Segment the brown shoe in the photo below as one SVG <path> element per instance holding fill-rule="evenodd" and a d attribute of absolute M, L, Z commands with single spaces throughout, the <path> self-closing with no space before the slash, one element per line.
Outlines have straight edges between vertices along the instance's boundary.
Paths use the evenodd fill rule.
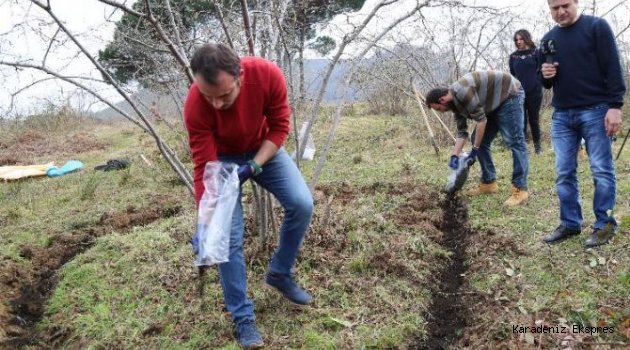
<path fill-rule="evenodd" d="M 493 194 L 498 192 L 499 191 L 498 186 L 496 181 L 488 184 L 480 183 L 479 186 L 475 189 L 468 192 L 469 195 L 474 196 L 488 194 Z"/>
<path fill-rule="evenodd" d="M 516 206 L 522 204 L 527 201 L 527 200 L 529 196 L 528 192 L 525 190 L 520 189 L 516 187 L 513 187 L 511 196 L 504 202 L 504 205 L 507 206 L 511 207 L 512 206 Z"/>

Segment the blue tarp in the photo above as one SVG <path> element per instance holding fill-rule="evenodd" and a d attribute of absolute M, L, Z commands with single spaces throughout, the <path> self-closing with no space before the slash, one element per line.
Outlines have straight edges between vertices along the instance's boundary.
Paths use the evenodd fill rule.
<path fill-rule="evenodd" d="M 84 168 L 84 164 L 80 161 L 74 160 L 70 160 L 60 168 L 54 166 L 48 169 L 46 173 L 48 177 L 55 177 L 62 176 L 66 174 L 80 170 Z"/>

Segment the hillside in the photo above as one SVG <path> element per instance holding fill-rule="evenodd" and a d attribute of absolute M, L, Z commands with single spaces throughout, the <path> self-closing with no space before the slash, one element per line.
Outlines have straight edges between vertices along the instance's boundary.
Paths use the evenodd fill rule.
<path fill-rule="evenodd" d="M 263 239 L 252 227 L 251 190 L 246 186 L 246 253 L 250 294 L 256 305 L 257 320 L 268 349 L 426 349 L 449 348 L 487 349 L 512 348 L 527 349 L 578 348 L 599 342 L 598 350 L 630 345 L 630 149 L 617 161 L 619 233 L 612 244 L 595 249 L 583 250 L 584 235 L 550 248 L 540 238 L 555 228 L 559 211 L 554 186 L 553 154 L 546 137 L 544 154 L 531 157 L 530 185 L 531 197 L 526 205 L 512 209 L 501 207 L 510 190 L 511 156 L 501 146 L 494 147 L 501 193 L 489 197 L 448 196 L 440 192 L 447 178 L 448 145 L 442 144 L 442 155 L 435 156 L 420 118 L 412 116 L 396 117 L 365 114 L 359 104 L 345 115 L 314 195 L 316 211 L 297 264 L 297 278 L 315 297 L 313 306 L 297 309 L 262 284 L 268 259 L 278 240 L 274 233 Z M 56 116 L 3 127 L 0 137 L 0 165 L 45 163 L 79 159 L 87 166 L 82 171 L 57 178 L 34 178 L 0 184 L 0 348 L 39 348 L 236 349 L 230 319 L 224 309 L 218 276 L 214 268 L 205 277 L 203 294 L 189 243 L 197 219 L 192 197 L 162 159 L 152 139 L 124 122 L 105 123 L 68 116 Z M 611 327 L 612 333 L 523 334 L 513 330 L 538 325 L 553 327 Z M 586 223 L 591 223 L 592 182 L 586 161 L 580 160 L 579 172 Z M 132 166 L 123 170 L 106 172 L 93 170 L 110 159 L 127 159 Z M 323 116 L 314 132 L 316 144 L 323 144 L 331 120 Z M 167 132 L 169 125 L 156 124 L 174 145 L 185 136 L 180 132 Z M 475 187 L 478 169 L 475 164 L 465 190 Z M 302 169 L 307 180 L 311 178 L 313 161 Z M 281 210 L 276 210 L 276 222 L 281 218 Z"/>
<path fill-rule="evenodd" d="M 149 112 L 153 108 L 160 111 L 160 114 L 167 116 L 179 116 L 181 112 L 179 110 L 178 104 L 183 103 L 187 90 L 187 86 L 183 87 L 173 95 L 163 94 L 146 89 L 142 89 L 132 96 L 133 100 L 143 101 L 140 107 L 143 112 Z M 321 88 L 322 80 L 322 76 L 325 72 L 328 64 L 328 60 L 322 59 L 308 59 L 304 61 L 304 71 L 306 87 L 306 96 L 313 100 Z M 323 97 L 323 102 L 335 102 L 339 100 L 340 96 L 339 92 L 343 79 L 349 68 L 349 64 L 341 60 L 334 68 L 328 83 L 328 87 Z M 116 111 L 108 107 L 94 113 L 95 117 L 102 120 L 117 119 L 121 118 L 120 114 Z M 358 101 L 365 97 L 360 96 L 357 86 L 351 86 L 348 95 L 350 101 Z M 133 115 L 133 111 L 130 106 L 126 101 L 116 103 L 117 107 L 124 111 Z"/>

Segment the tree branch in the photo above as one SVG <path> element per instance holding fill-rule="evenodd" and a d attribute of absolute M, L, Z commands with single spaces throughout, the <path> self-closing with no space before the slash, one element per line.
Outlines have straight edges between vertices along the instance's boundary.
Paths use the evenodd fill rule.
<path fill-rule="evenodd" d="M 323 96 L 327 88 L 328 82 L 335 66 L 344 52 L 347 45 L 358 37 L 358 36 L 371 21 L 379 10 L 384 7 L 398 1 L 399 0 L 393 0 L 389 1 L 381 0 L 372 10 L 361 23 L 361 24 L 350 33 L 345 35 L 336 53 L 328 65 L 326 72 L 322 80 L 322 84 L 315 101 L 312 112 L 305 131 L 305 139 L 298 148 L 296 154 L 296 158 L 301 158 L 304 154 L 306 142 L 307 141 L 313 125 L 318 116 L 319 110 Z"/>
<path fill-rule="evenodd" d="M 229 33 L 229 31 L 224 19 L 223 12 L 221 6 L 220 1 L 216 0 L 214 2 L 215 7 L 217 10 L 217 16 L 222 27 L 225 35 L 229 46 L 233 49 L 235 49 L 234 44 Z"/>
<path fill-rule="evenodd" d="M 144 18 L 148 17 L 147 16 L 147 15 L 141 12 L 139 12 L 131 8 L 112 0 L 98 0 L 98 1 L 122 10 L 128 13 L 137 17 Z"/>
<path fill-rule="evenodd" d="M 240 0 L 244 27 L 247 41 L 249 49 L 249 53 L 252 57 L 253 56 L 255 55 L 254 44 L 252 32 L 246 0 Z"/>
<path fill-rule="evenodd" d="M 82 45 L 55 14 L 49 5 L 47 6 L 35 0 L 30 1 L 44 10 L 45 10 L 58 26 L 74 43 L 101 73 L 105 79 L 128 103 L 142 121 L 150 133 L 154 138 L 162 154 L 171 166 L 180 176 L 191 193 L 193 193 L 192 182 L 192 177 L 180 161 L 177 159 L 175 154 L 166 145 L 156 131 L 151 122 L 147 119 L 127 93 L 122 89 L 98 61 L 90 55 L 88 50 Z"/>
<path fill-rule="evenodd" d="M 137 120 L 132 117 L 112 103 L 108 99 L 101 95 L 91 88 L 86 85 L 82 84 L 74 79 L 60 74 L 44 66 L 40 66 L 27 63 L 12 62 L 0 60 L 0 65 L 4 65 L 19 68 L 28 68 L 41 71 L 52 76 L 52 77 L 39 80 L 17 91 L 12 95 L 15 95 L 31 87 L 40 82 L 54 79 L 58 79 L 67 82 L 80 88 L 86 91 L 122 115 L 144 131 L 149 133 L 149 130 Z"/>

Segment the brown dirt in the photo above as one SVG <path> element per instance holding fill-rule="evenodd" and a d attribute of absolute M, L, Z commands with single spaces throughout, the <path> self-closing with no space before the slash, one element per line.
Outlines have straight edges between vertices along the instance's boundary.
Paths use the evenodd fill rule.
<path fill-rule="evenodd" d="M 46 162 L 51 161 L 61 162 L 76 155 L 94 150 L 100 150 L 106 147 L 105 143 L 100 142 L 92 134 L 85 132 L 75 132 L 66 137 L 58 136 L 50 136 L 45 132 L 32 129 L 26 129 L 18 134 L 12 139 L 0 144 L 0 166 L 9 165 L 29 165 L 39 161 L 41 162 L 43 157 L 51 156 Z"/>
<path fill-rule="evenodd" d="M 446 349 L 453 345 L 458 339 L 469 317 L 468 310 L 461 297 L 464 283 L 464 274 L 468 268 L 466 264 L 467 259 L 466 249 L 471 231 L 468 221 L 468 215 L 467 208 L 458 196 L 447 195 L 445 198 L 441 198 L 439 204 L 442 211 L 442 216 L 440 221 L 435 224 L 441 232 L 441 236 L 436 238 L 436 242 L 451 253 L 450 258 L 438 263 L 440 267 L 437 272 L 436 288 L 432 291 L 432 301 L 426 313 L 427 329 L 427 337 L 415 344 L 411 345 L 409 349 Z"/>
<path fill-rule="evenodd" d="M 412 232 L 422 232 L 422 238 L 435 242 L 452 253 L 449 258 L 419 257 L 406 244 L 408 237 L 392 235 L 388 238 L 388 249 L 371 258 L 368 268 L 378 273 L 365 283 L 357 283 L 351 279 L 344 279 L 343 283 L 348 292 L 365 296 L 370 285 L 379 281 L 378 274 L 392 274 L 425 288 L 429 285 L 432 289 L 432 303 L 426 313 L 428 324 L 427 337 L 411 339 L 407 349 L 478 348 L 505 348 L 506 339 L 493 339 L 493 334 L 484 333 L 490 327 L 488 318 L 504 313 L 505 304 L 492 296 L 475 292 L 466 283 L 463 275 L 473 271 L 491 269 L 490 260 L 502 254 L 523 255 L 515 241 L 488 231 L 473 232 L 468 224 L 467 207 L 460 197 L 449 197 L 413 183 L 393 184 L 377 184 L 367 187 L 355 187 L 345 183 L 338 187 L 320 187 L 314 194 L 317 204 L 311 228 L 300 259 L 314 267 L 320 266 L 342 280 L 343 264 L 352 248 L 348 239 L 349 225 L 335 213 L 365 195 L 380 192 L 407 197 L 407 201 L 392 214 L 384 218 Z M 0 294 L 6 291 L 12 292 L 13 310 L 6 310 L 11 317 L 10 322 L 3 321 L 3 311 L 0 307 L 0 329 L 7 329 L 7 334 L 14 342 L 1 344 L 15 346 L 34 344 L 41 346 L 42 339 L 51 344 L 59 344 L 59 338 L 67 337 L 62 329 L 56 334 L 35 334 L 32 326 L 40 319 L 44 303 L 55 287 L 55 271 L 74 256 L 89 248 L 94 238 L 115 230 L 124 231 L 136 225 L 146 224 L 162 216 L 175 215 L 178 209 L 167 212 L 129 207 L 124 213 L 104 213 L 98 224 L 82 228 L 69 234 L 60 234 L 53 239 L 50 248 L 24 246 L 21 254 L 32 259 L 48 254 L 47 258 L 34 264 L 48 267 L 35 271 L 26 271 L 16 264 L 0 261 Z M 246 256 L 250 257 L 248 265 L 264 264 L 277 239 L 272 233 L 262 246 L 258 237 L 246 232 Z M 380 301 L 366 298 L 362 301 L 378 314 L 378 310 L 389 307 Z M 325 289 L 332 280 L 325 274 L 311 276 Z M 146 328 L 145 336 L 160 332 L 163 325 L 157 324 Z M 56 243 L 65 248 L 66 252 L 51 254 Z M 245 227 L 249 230 L 254 227 L 251 216 Z M 281 214 L 278 210 L 275 221 L 280 224 Z M 195 291 L 190 291 L 190 298 L 197 297 Z M 332 198 L 331 209 L 325 204 Z M 267 311 L 260 308 L 259 313 L 263 314 Z M 327 226 L 323 227 L 324 215 Z M 34 302 L 19 302 L 26 299 Z"/>
<path fill-rule="evenodd" d="M 35 346 L 39 348 L 50 348 L 50 341 L 60 336 L 59 334 L 38 334 L 35 326 L 42 317 L 46 302 L 56 287 L 58 280 L 57 271 L 66 263 L 79 254 L 90 248 L 97 237 L 109 234 L 113 232 L 125 233 L 134 227 L 148 224 L 156 220 L 173 216 L 180 212 L 182 208 L 164 196 L 156 196 L 150 205 L 144 208 L 128 207 L 124 213 L 107 212 L 102 215 L 98 223 L 68 232 L 52 234 L 47 247 L 28 244 L 21 246 L 21 256 L 32 261 L 32 268 L 9 260 L 0 261 L 0 295 L 7 297 L 9 308 L 0 303 L 0 328 L 5 334 L 0 333 L 0 348 L 18 348 L 26 346 Z"/>
<path fill-rule="evenodd" d="M 469 236 L 474 234 L 469 226 L 467 207 L 459 196 L 444 196 L 434 190 L 413 183 L 389 184 L 375 184 L 369 187 L 356 188 L 344 183 L 340 188 L 319 188 L 320 192 L 315 192 L 316 201 L 321 202 L 332 195 L 337 204 L 345 206 L 360 196 L 378 191 L 385 191 L 389 194 L 407 197 L 407 201 L 385 218 L 412 232 L 422 232 L 423 237 L 438 244 L 451 253 L 449 258 L 414 257 L 406 245 L 406 238 L 389 235 L 388 242 L 390 248 L 371 259 L 368 267 L 388 274 L 392 274 L 426 287 L 428 277 L 432 292 L 432 302 L 425 316 L 428 323 L 427 338 L 417 338 L 408 345 L 407 349 L 443 349 L 456 345 L 470 317 L 469 304 L 461 297 L 467 293 L 463 275 L 467 270 L 467 248 L 469 244 Z M 330 219 L 330 229 L 313 229 L 309 235 L 307 247 L 312 244 L 318 244 L 325 248 L 330 255 L 335 251 L 342 253 L 347 244 L 343 230 L 343 223 L 336 219 Z M 423 276 L 420 270 L 432 269 L 431 276 Z M 327 260 L 334 261 L 340 259 L 332 256 Z M 318 223 L 318 213 L 315 214 L 314 223 Z"/>

